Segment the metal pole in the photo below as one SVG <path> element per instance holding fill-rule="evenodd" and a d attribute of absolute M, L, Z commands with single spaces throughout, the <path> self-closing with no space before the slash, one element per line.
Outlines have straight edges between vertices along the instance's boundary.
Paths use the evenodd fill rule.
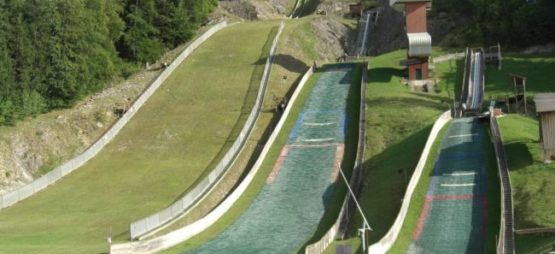
<path fill-rule="evenodd" d="M 369 225 L 365 215 L 364 214 L 360 206 L 354 193 L 351 188 L 349 183 L 341 167 L 340 163 L 338 163 L 338 167 L 343 179 L 345 182 L 349 191 L 349 192 L 353 199 L 355 203 L 357 208 L 363 219 L 363 224 L 362 228 L 359 228 L 359 232 L 361 232 L 362 244 L 363 253 L 367 252 L 366 251 L 366 231 L 368 230 L 372 230 L 372 229 Z"/>

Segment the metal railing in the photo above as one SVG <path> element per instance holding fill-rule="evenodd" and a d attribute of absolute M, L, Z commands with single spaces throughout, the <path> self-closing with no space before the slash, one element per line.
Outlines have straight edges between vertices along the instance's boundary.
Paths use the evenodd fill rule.
<path fill-rule="evenodd" d="M 0 195 L 0 209 L 7 207 L 27 198 L 53 184 L 65 176 L 82 166 L 88 161 L 99 153 L 120 131 L 158 88 L 183 61 L 186 58 L 201 44 L 213 34 L 227 26 L 226 20 L 211 28 L 193 42 L 187 47 L 183 51 L 153 82 L 133 103 L 125 113 L 113 124 L 111 128 L 102 135 L 93 145 L 86 149 L 83 153 L 59 166 L 32 182 L 10 192 Z"/>
<path fill-rule="evenodd" d="M 177 201 L 172 204 L 168 207 L 156 213 L 134 222 L 130 226 L 130 235 L 131 239 L 136 239 L 145 234 L 163 225 L 168 223 L 186 211 L 209 191 L 227 170 L 233 162 L 244 145 L 251 133 L 258 116 L 261 111 L 273 60 L 276 50 L 278 40 L 284 26 L 284 22 L 281 22 L 278 32 L 275 36 L 265 67 L 255 103 L 251 112 L 241 132 L 233 144 L 225 155 L 210 173 L 202 180 L 190 191 Z"/>
<path fill-rule="evenodd" d="M 144 254 L 153 253 L 166 249 L 189 239 L 193 237 L 207 229 L 219 220 L 237 201 L 247 189 L 255 178 L 267 156 L 270 150 L 275 144 L 276 140 L 291 112 L 301 92 L 309 79 L 314 72 L 314 66 L 311 66 L 305 73 L 296 87 L 293 94 L 279 120 L 265 144 L 255 163 L 247 174 L 228 196 L 204 217 L 186 226 L 166 234 L 150 239 L 117 244 L 110 246 L 110 254 L 135 254 L 140 253 Z"/>
<path fill-rule="evenodd" d="M 497 247 L 497 254 L 515 254 L 514 237 L 514 214 L 512 193 L 506 156 L 499 128 L 498 123 L 493 111 L 493 107 L 490 107 L 490 126 L 491 136 L 494 147 L 498 169 L 498 175 L 500 179 L 501 189 L 501 220 L 499 236 Z"/>

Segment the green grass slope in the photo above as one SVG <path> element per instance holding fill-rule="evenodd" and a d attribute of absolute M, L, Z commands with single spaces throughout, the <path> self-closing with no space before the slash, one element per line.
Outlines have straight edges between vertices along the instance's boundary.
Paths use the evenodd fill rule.
<path fill-rule="evenodd" d="M 294 19 L 285 21 L 285 25 L 279 39 L 263 105 L 263 109 L 256 122 L 252 134 L 235 162 L 211 193 L 187 214 L 156 234 L 156 236 L 167 233 L 187 225 L 203 217 L 217 206 L 246 174 L 254 164 L 273 128 L 278 122 L 280 114 L 275 112 L 275 108 L 279 100 L 285 96 L 290 97 L 295 87 L 309 67 L 316 55 L 312 46 L 315 42 L 315 36 L 310 25 L 310 19 Z M 265 58 L 259 61 L 264 62 Z"/>
<path fill-rule="evenodd" d="M 127 239 L 129 223 L 167 206 L 183 193 L 208 170 L 220 151 L 231 144 L 234 138 L 231 132 L 245 108 L 245 98 L 251 88 L 251 78 L 261 56 L 268 54 L 261 52 L 276 22 L 236 24 L 217 33 L 190 56 L 159 89 L 115 139 L 95 158 L 80 169 L 46 190 L 12 207 L 0 210 L 0 253 L 101 253 L 107 251 L 106 234 L 111 229 L 116 241 Z"/>
<path fill-rule="evenodd" d="M 483 98 L 487 99 L 491 96 L 504 96 L 510 93 L 512 97 L 513 89 L 508 74 L 516 74 L 528 77 L 527 86 L 527 96 L 530 97 L 539 92 L 547 92 L 554 91 L 551 81 L 555 80 L 555 72 L 552 70 L 555 65 L 555 57 L 516 55 L 510 55 L 508 56 L 504 56 L 502 64 L 502 70 L 498 70 L 495 65 L 488 65 L 485 76 L 485 90 L 486 94 Z"/>
<path fill-rule="evenodd" d="M 538 141 L 539 129 L 537 120 L 528 117 L 517 115 L 511 115 L 499 118 L 499 122 L 502 136 L 507 155 L 508 164 L 513 192 L 515 224 L 516 229 L 543 227 L 555 227 L 555 178 L 555 164 L 543 164 L 543 149 Z M 542 253 L 553 248 L 555 241 L 555 234 L 542 235 L 531 235 L 523 236 L 517 235 L 516 240 L 517 253 Z"/>
<path fill-rule="evenodd" d="M 280 153 L 282 147 L 287 143 L 289 132 L 293 127 L 304 103 L 308 98 L 319 76 L 316 72 L 309 80 L 299 95 L 288 117 L 274 143 L 268 153 L 258 172 L 249 186 L 243 194 L 227 213 L 216 223 L 203 232 L 185 242 L 165 251 L 161 252 L 165 254 L 176 253 L 181 253 L 199 246 L 204 243 L 214 238 L 229 226 L 246 210 L 265 184 L 267 177 L 271 171 Z"/>
<path fill-rule="evenodd" d="M 449 108 L 454 84 L 456 80 L 444 79 L 438 92 L 425 93 L 413 92 L 400 81 L 402 77 L 407 75 L 403 67 L 399 66 L 399 61 L 406 57 L 406 51 L 401 50 L 371 58 L 369 66 L 369 82 L 366 99 L 367 107 L 367 129 L 366 150 L 364 166 L 364 176 L 360 203 L 373 230 L 370 234 L 370 242 L 376 242 L 389 230 L 399 210 L 406 187 L 418 160 L 434 121 L 443 112 Z M 337 244 L 351 244 L 355 249 L 360 247 L 360 241 L 355 230 L 363 224 L 360 214 L 356 213 L 350 224 L 350 236 L 346 241 L 338 242 L 328 248 L 328 253 L 333 253 Z M 447 64 L 439 69 L 436 65 L 436 76 L 441 77 L 456 73 L 456 64 Z"/>

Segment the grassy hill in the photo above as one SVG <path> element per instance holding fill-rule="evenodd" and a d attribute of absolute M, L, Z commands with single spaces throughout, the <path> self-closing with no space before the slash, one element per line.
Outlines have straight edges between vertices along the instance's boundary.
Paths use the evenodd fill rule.
<path fill-rule="evenodd" d="M 555 207 L 555 164 L 543 164 L 543 150 L 538 141 L 539 129 L 537 120 L 532 118 L 520 115 L 511 115 L 498 119 L 504 144 L 506 150 L 513 192 L 515 224 L 515 229 L 550 227 L 555 227 L 555 215 L 553 211 Z M 516 235 L 516 245 L 517 253 L 542 253 L 553 248 L 555 241 L 555 233 L 545 235 L 530 235 L 524 236 Z"/>
<path fill-rule="evenodd" d="M 127 240 L 129 223 L 167 206 L 189 188 L 206 172 L 219 153 L 233 142 L 233 127 L 242 125 L 238 120 L 245 110 L 250 107 L 247 94 L 257 94 L 248 92 L 253 89 L 251 79 L 260 60 L 268 54 L 262 51 L 276 22 L 263 22 L 234 25 L 219 32 L 200 47 L 176 70 L 114 140 L 98 155 L 86 165 L 46 190 L 12 207 L 0 210 L 0 253 L 101 253 L 107 250 L 105 239 L 107 232 L 111 230 L 116 241 Z"/>

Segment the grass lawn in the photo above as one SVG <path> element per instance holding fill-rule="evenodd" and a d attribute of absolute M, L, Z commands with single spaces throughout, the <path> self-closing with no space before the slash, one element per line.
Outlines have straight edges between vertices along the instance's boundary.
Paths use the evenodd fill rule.
<path fill-rule="evenodd" d="M 104 239 L 110 228 L 116 241 L 127 240 L 129 223 L 167 206 L 183 193 L 208 170 L 220 151 L 233 142 L 233 129 L 244 110 L 251 85 L 251 78 L 261 56 L 266 56 L 268 52 L 261 52 L 276 21 L 240 24 L 229 27 L 216 34 L 192 54 L 159 89 L 115 139 L 95 158 L 78 170 L 44 191 L 12 207 L 0 210 L 0 253 L 100 253 L 108 250 Z"/>
<path fill-rule="evenodd" d="M 273 128 L 279 119 L 279 115 L 275 111 L 278 100 L 285 96 L 291 96 L 295 86 L 309 67 L 316 54 L 311 44 L 315 43 L 315 38 L 312 32 L 309 19 L 286 20 L 286 24 L 279 39 L 275 58 L 269 80 L 268 86 L 263 105 L 263 109 L 256 123 L 252 134 L 238 158 L 221 181 L 209 195 L 187 214 L 165 229 L 155 235 L 160 235 L 175 230 L 191 223 L 203 217 L 220 203 L 232 189 L 246 174 L 255 162 Z M 265 64 L 266 58 L 262 58 L 258 61 Z"/>
<path fill-rule="evenodd" d="M 516 229 L 543 227 L 555 227 L 555 215 L 554 211 L 555 205 L 555 164 L 543 164 L 543 149 L 538 141 L 539 135 L 539 129 L 537 120 L 529 117 L 518 115 L 509 115 L 499 119 L 500 128 L 507 155 L 511 181 L 513 191 L 515 224 Z M 516 236 L 516 243 L 517 253 L 542 253 L 553 248 L 555 244 L 555 234 L 541 236 L 539 235 Z"/>
<path fill-rule="evenodd" d="M 370 242 L 376 242 L 388 231 L 397 215 L 407 185 L 418 160 L 434 121 L 443 112 L 449 108 L 452 87 L 456 84 L 454 80 L 443 80 L 439 93 L 427 93 L 411 92 L 399 79 L 406 74 L 398 62 L 406 57 L 406 51 L 400 50 L 372 58 L 369 65 L 369 83 L 367 91 L 367 129 L 366 150 L 364 166 L 364 176 L 360 203 L 374 231 L 370 235 Z M 350 224 L 350 235 L 348 240 L 337 242 L 328 248 L 328 253 L 333 253 L 337 244 L 350 244 L 356 249 L 361 245 L 355 231 L 363 223 L 360 214 L 356 213 Z M 456 69 L 448 66 L 440 68 L 436 67 L 436 75 L 442 76 L 451 73 L 456 73 Z"/>
<path fill-rule="evenodd" d="M 294 104 L 290 114 L 285 123 L 274 144 L 269 151 L 262 165 L 252 182 L 243 194 L 225 215 L 216 223 L 203 232 L 185 242 L 167 250 L 160 252 L 165 254 L 174 253 L 181 253 L 199 246 L 204 243 L 214 238 L 234 222 L 249 206 L 251 202 L 255 199 L 259 192 L 266 183 L 267 176 L 271 171 L 281 151 L 281 149 L 287 142 L 290 130 L 293 128 L 302 107 L 307 99 L 319 76 L 319 73 L 315 73 L 309 80 L 302 91 Z"/>
<path fill-rule="evenodd" d="M 266 183 L 267 176 L 273 168 L 283 146 L 287 141 L 289 133 L 295 123 L 303 104 L 308 98 L 312 89 L 316 83 L 320 75 L 317 71 L 307 83 L 293 106 L 292 110 L 276 140 L 269 152 L 259 171 L 252 182 L 243 195 L 219 221 L 207 230 L 185 242 L 161 253 L 167 254 L 174 253 L 181 253 L 185 251 L 193 249 L 214 238 L 221 233 L 229 226 L 234 223 L 249 206 Z M 324 234 L 335 221 L 344 197 L 346 189 L 344 185 L 340 185 L 332 195 L 330 203 L 332 205 L 325 213 L 323 218 L 311 239 L 306 244 L 318 240 Z M 352 168 L 356 154 L 356 144 L 358 125 L 352 124 L 347 127 L 346 146 L 342 168 L 347 169 Z M 358 108 L 359 88 L 356 84 L 360 84 L 360 69 L 354 73 L 354 84 L 350 92 L 348 102 L 348 112 L 350 119 L 356 123 L 358 118 Z M 299 249 L 299 253 L 304 253 L 304 246 Z"/>
<path fill-rule="evenodd" d="M 553 69 L 555 65 L 555 56 L 546 57 L 542 56 L 507 55 L 503 57 L 502 70 L 498 70 L 494 64 L 488 65 L 485 76 L 485 94 L 484 99 L 488 101 L 491 96 L 495 97 L 499 96 L 504 97 L 505 95 L 514 96 L 512 86 L 508 74 L 510 73 L 525 76 L 528 78 L 527 85 L 527 95 L 529 104 L 533 104 L 532 98 L 534 93 L 543 92 L 551 92 L 555 91 L 552 84 L 555 79 L 555 73 Z"/>

